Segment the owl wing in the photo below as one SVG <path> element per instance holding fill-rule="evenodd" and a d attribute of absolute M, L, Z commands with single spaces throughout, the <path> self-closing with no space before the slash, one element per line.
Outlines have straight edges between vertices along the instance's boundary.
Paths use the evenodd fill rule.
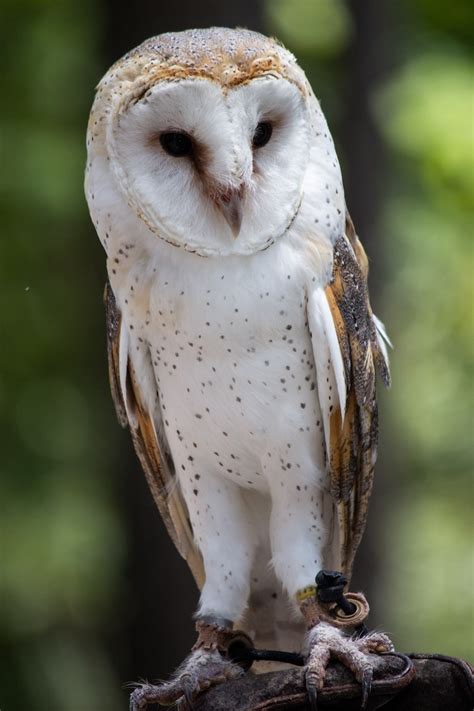
<path fill-rule="evenodd" d="M 339 531 L 340 565 L 346 576 L 350 579 L 355 555 L 364 531 L 373 481 L 378 439 L 378 424 L 376 390 L 376 371 L 380 374 L 385 384 L 389 387 L 390 379 L 386 343 L 390 343 L 381 322 L 372 314 L 367 287 L 368 260 L 348 214 L 345 233 L 334 245 L 332 279 L 326 287 L 314 290 L 309 296 L 308 315 L 317 374 L 317 385 L 322 415 L 331 493 L 336 505 Z"/>
<path fill-rule="evenodd" d="M 138 380 L 131 364 L 126 331 L 122 326 L 122 318 L 110 285 L 107 281 L 104 296 L 107 326 L 107 344 L 110 386 L 118 418 L 121 425 L 129 428 L 135 449 L 143 469 L 152 494 L 168 532 L 180 554 L 185 558 L 200 589 L 204 582 L 204 569 L 201 555 L 195 545 L 186 505 L 176 481 L 173 462 L 160 422 L 157 422 L 158 413 L 147 408 Z"/>

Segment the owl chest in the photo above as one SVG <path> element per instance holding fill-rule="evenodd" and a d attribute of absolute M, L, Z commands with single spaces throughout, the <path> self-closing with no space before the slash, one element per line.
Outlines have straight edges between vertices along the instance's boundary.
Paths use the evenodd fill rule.
<path fill-rule="evenodd" d="M 309 347 L 304 290 L 296 285 L 268 280 L 264 277 L 248 282 L 224 274 L 192 284 L 184 280 L 172 282 L 162 279 L 155 289 L 151 301 L 148 339 L 152 346 L 155 368 L 160 380 L 178 375 L 181 382 L 192 381 L 204 374 L 218 381 L 234 370 L 241 372 L 244 367 L 261 371 L 269 376 L 291 364 L 301 360 L 302 351 Z"/>
<path fill-rule="evenodd" d="M 212 459 L 218 451 L 217 466 L 239 482 L 242 471 L 232 466 L 238 460 L 246 472 L 255 472 L 255 481 L 248 475 L 246 484 L 256 486 L 264 480 L 258 465 L 264 451 L 272 451 L 274 456 L 280 442 L 293 442 L 303 451 L 311 449 L 316 441 L 313 430 L 318 423 L 318 405 L 315 387 L 315 369 L 307 320 L 304 284 L 292 273 L 280 277 L 276 270 L 249 274 L 242 271 L 211 272 L 199 280 L 182 269 L 169 275 L 162 269 L 146 295 L 141 295 L 138 282 L 132 307 L 136 314 L 139 302 L 145 318 L 141 318 L 140 337 L 149 350 L 159 397 L 162 420 L 175 461 L 187 469 L 189 456 L 198 464 L 194 445 L 207 444 L 202 450 Z M 201 464 L 208 469 L 217 463 L 205 460 Z M 139 319 L 135 317 L 134 328 L 136 337 Z"/>
<path fill-rule="evenodd" d="M 164 421 L 170 441 L 174 442 L 176 456 L 186 442 L 206 439 L 212 431 L 214 445 L 218 435 L 222 438 L 216 451 L 225 452 L 227 447 L 243 448 L 230 453 L 245 459 L 249 446 L 254 454 L 265 448 L 268 433 L 287 432 L 289 428 L 299 433 L 307 428 L 306 418 L 316 422 L 315 373 L 309 333 L 306 320 L 306 306 L 303 288 L 276 280 L 247 280 L 229 279 L 225 288 L 219 275 L 218 279 L 209 279 L 199 284 L 161 282 L 151 300 L 148 338 Z"/>

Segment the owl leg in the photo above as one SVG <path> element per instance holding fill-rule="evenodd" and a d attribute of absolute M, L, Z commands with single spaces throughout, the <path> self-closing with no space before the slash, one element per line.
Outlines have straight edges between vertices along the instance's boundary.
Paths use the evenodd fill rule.
<path fill-rule="evenodd" d="M 228 657 L 228 649 L 231 643 L 236 641 L 251 645 L 251 641 L 243 632 L 232 631 L 232 623 L 225 620 L 215 620 L 208 618 L 197 620 L 196 627 L 198 634 L 198 638 L 190 654 L 175 672 L 172 679 L 160 685 L 143 684 L 133 691 L 130 698 L 130 711 L 137 711 L 147 709 L 149 704 L 169 705 L 178 703 L 180 709 L 193 709 L 193 699 L 200 693 L 215 685 L 244 675 L 246 669 L 232 662 Z"/>
<path fill-rule="evenodd" d="M 179 702 L 180 708 L 191 707 L 193 698 L 211 686 L 245 674 L 244 668 L 230 660 L 227 654 L 228 645 L 237 638 L 242 641 L 244 634 L 233 630 L 233 621 L 241 617 L 248 598 L 250 575 L 256 544 L 249 518 L 239 487 L 227 480 L 207 474 L 200 468 L 198 479 L 194 470 L 188 465 L 186 471 L 190 470 L 189 479 L 183 476 L 179 481 L 187 504 L 195 538 L 203 556 L 206 579 L 201 595 L 196 624 L 198 639 L 190 654 L 179 667 L 171 680 L 157 686 L 145 684 L 135 690 L 131 697 L 131 711 L 143 710 L 151 703 L 167 705 Z"/>
<path fill-rule="evenodd" d="M 314 571 L 323 568 L 323 551 L 328 541 L 328 533 L 323 517 L 321 492 L 316 484 L 305 484 L 291 477 L 279 475 L 271 489 L 272 505 L 270 520 L 270 535 L 272 554 L 272 563 L 276 574 L 290 597 L 294 597 L 298 590 L 305 588 L 314 578 Z"/>
<path fill-rule="evenodd" d="M 240 618 L 245 608 L 250 590 L 250 577 L 257 544 L 253 521 L 242 496 L 242 489 L 233 482 L 222 477 L 204 472 L 201 467 L 199 479 L 180 477 L 181 486 L 187 505 L 195 539 L 203 557 L 205 572 L 205 582 L 201 592 L 197 616 L 236 620 Z"/>
<path fill-rule="evenodd" d="M 328 532 L 324 522 L 323 502 L 320 489 L 315 485 L 297 483 L 293 480 L 283 479 L 282 484 L 272 489 L 272 512 L 270 521 L 273 565 L 277 574 L 290 596 L 298 601 L 308 628 L 306 683 L 312 709 L 317 709 L 317 694 L 323 687 L 327 667 L 331 658 L 336 658 L 351 670 L 362 686 L 362 705 L 366 704 L 371 686 L 373 671 L 376 661 L 374 653 L 393 651 L 393 646 L 387 635 L 375 633 L 361 638 L 351 638 L 352 628 L 366 617 L 368 606 L 363 596 L 353 594 L 363 609 L 360 614 L 361 620 L 337 620 L 331 605 L 320 601 L 317 597 L 312 575 L 314 570 L 320 570 L 323 566 L 323 551 L 328 541 Z"/>
<path fill-rule="evenodd" d="M 307 641 L 308 654 L 307 659 L 306 684 L 311 707 L 313 711 L 317 711 L 317 702 L 318 692 L 323 688 L 327 667 L 331 658 L 337 659 L 350 669 L 361 686 L 361 709 L 366 708 L 372 683 L 373 671 L 377 661 L 374 655 L 393 651 L 394 647 L 388 636 L 382 633 L 373 633 L 360 637 L 354 637 L 347 633 L 348 628 L 336 618 L 334 611 L 317 600 L 315 586 L 311 586 L 299 592 L 300 608 L 306 620 L 309 631 Z M 360 607 L 367 607 L 360 614 L 361 618 L 365 617 L 368 611 L 368 605 L 361 594 L 351 596 L 356 600 L 360 600 Z"/>

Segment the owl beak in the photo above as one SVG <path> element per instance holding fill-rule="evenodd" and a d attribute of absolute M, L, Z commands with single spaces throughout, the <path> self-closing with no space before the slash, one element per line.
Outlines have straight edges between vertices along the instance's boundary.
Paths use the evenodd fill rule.
<path fill-rule="evenodd" d="M 215 199 L 218 207 L 231 229 L 234 238 L 237 238 L 239 234 L 243 217 L 243 186 L 241 186 L 237 189 L 227 189 L 221 192 L 219 192 Z"/>

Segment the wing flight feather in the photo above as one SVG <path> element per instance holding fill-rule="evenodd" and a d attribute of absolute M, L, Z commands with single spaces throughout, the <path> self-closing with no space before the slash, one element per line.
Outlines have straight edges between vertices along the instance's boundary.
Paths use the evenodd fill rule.
<path fill-rule="evenodd" d="M 337 507 L 339 526 L 340 560 L 343 571 L 350 579 L 355 555 L 365 528 L 369 500 L 372 489 L 378 437 L 378 418 L 376 394 L 376 371 L 388 387 L 390 381 L 386 343 L 390 343 L 382 323 L 372 315 L 367 288 L 368 265 L 367 257 L 354 229 L 351 219 L 347 215 L 346 234 L 336 242 L 334 247 L 332 279 L 325 289 L 317 289 L 311 296 L 308 304 L 309 324 L 311 330 L 317 374 L 318 391 L 323 419 L 331 492 Z M 338 345 L 338 355 L 334 346 L 334 334 Z"/>

